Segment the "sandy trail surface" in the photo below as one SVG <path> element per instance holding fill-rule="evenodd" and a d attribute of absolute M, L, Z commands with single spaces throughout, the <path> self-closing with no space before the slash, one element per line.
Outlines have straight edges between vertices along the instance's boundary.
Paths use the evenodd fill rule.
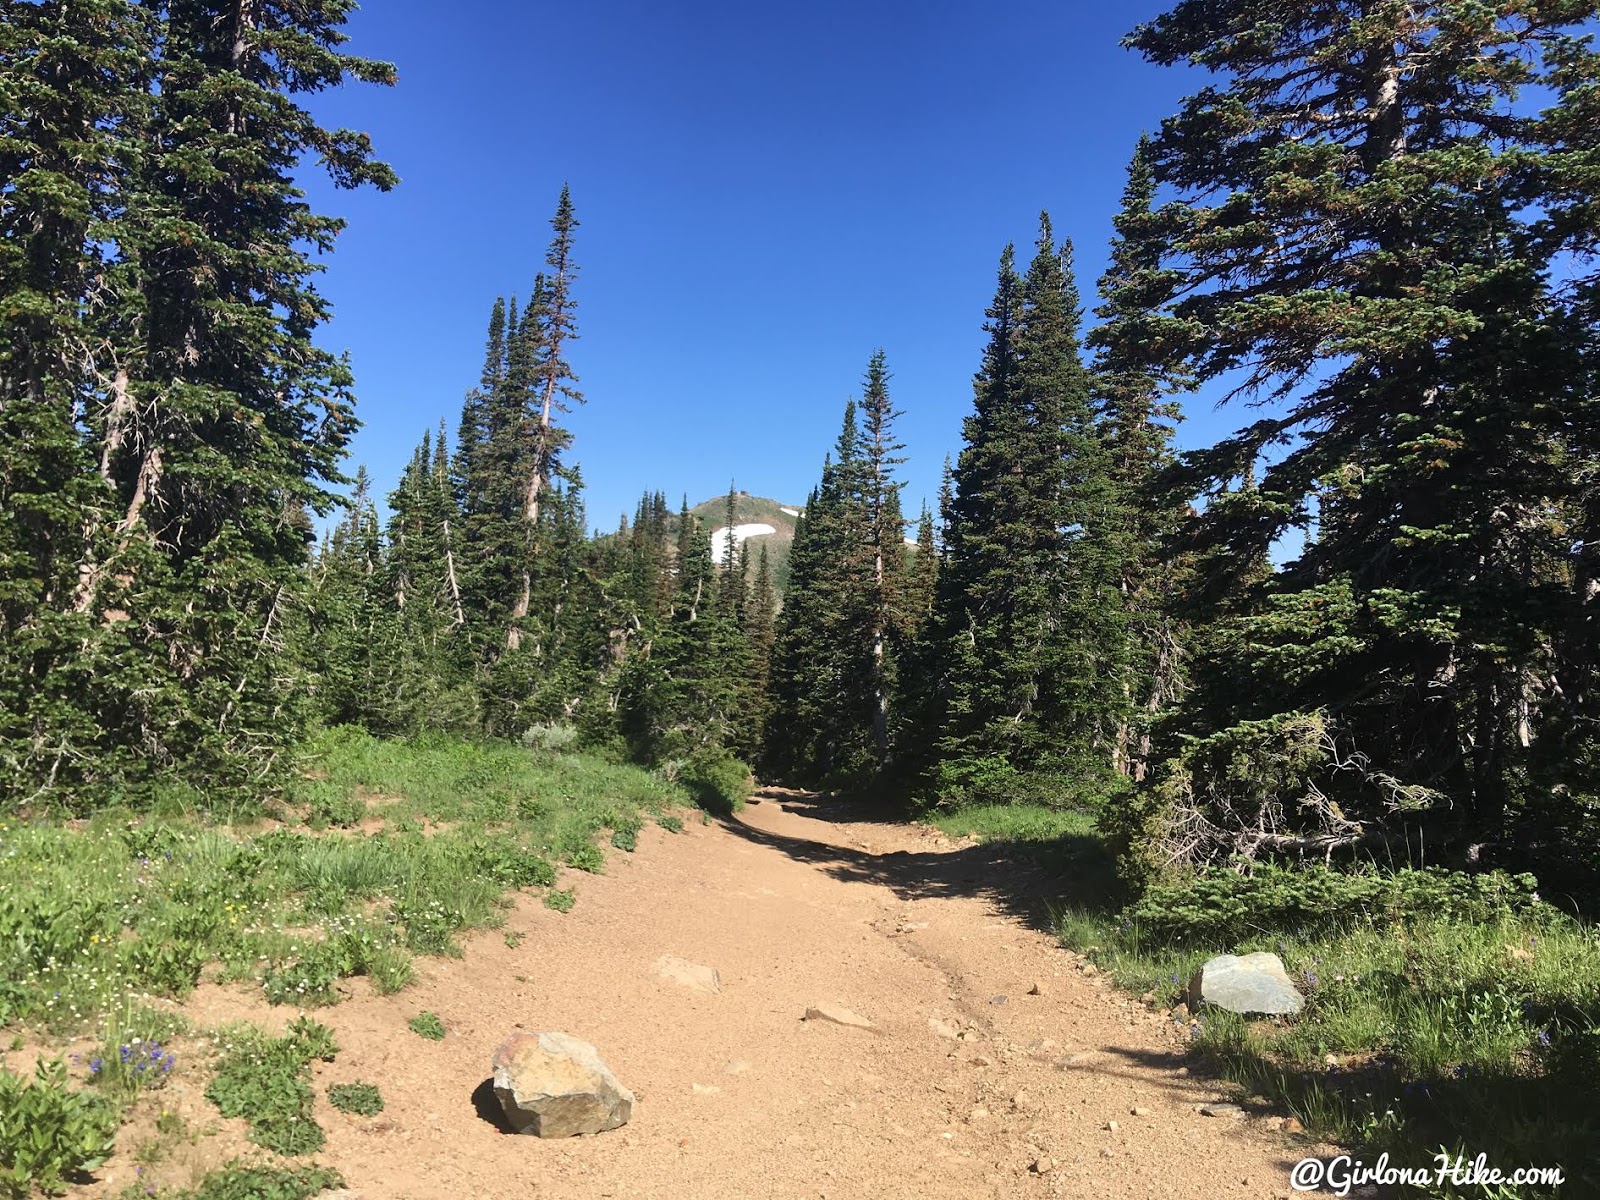
<path fill-rule="evenodd" d="M 1220 1084 L 1189 1074 L 1171 1023 L 1111 989 L 1045 932 L 1030 899 L 1045 887 L 993 848 L 949 839 L 923 827 L 853 820 L 849 809 L 794 793 L 766 792 L 734 821 L 641 832 L 637 854 L 610 853 L 603 876 L 576 876 L 577 908 L 562 915 L 523 895 L 508 913 L 507 930 L 471 937 L 463 960 L 421 960 L 416 984 L 389 998 L 363 991 L 314 1015 L 335 1030 L 341 1054 L 316 1068 L 319 1118 L 329 1135 L 319 1162 L 337 1167 L 365 1200 L 634 1197 L 1288 1197 L 1288 1168 L 1311 1149 L 1267 1129 L 1261 1116 L 1207 1118 L 1198 1106 L 1227 1097 Z M 493 1049 L 514 1031 L 562 1030 L 593 1043 L 637 1100 L 631 1123 L 609 1134 L 555 1141 L 507 1135 L 498 1126 L 488 1076 Z M 185 1009 L 201 1026 L 243 1018 L 277 1029 L 292 1015 L 238 989 L 205 985 Z M 375 1118 L 350 1117 L 327 1105 L 326 1085 L 358 1079 L 380 1083 L 388 1108 Z M 717 969 L 722 991 L 713 995 L 659 976 L 655 964 L 666 954 Z M 194 1172 L 246 1148 L 241 1122 L 223 1122 L 223 1136 L 202 1139 Z M 802 1017 L 817 1003 L 839 1004 L 872 1020 L 870 1031 Z M 439 1013 L 449 1033 L 436 1043 L 411 1034 L 404 1022 L 423 1008 Z M 197 1123 L 218 1122 L 195 1081 L 171 1097 Z M 90 1193 L 114 1194 L 133 1179 L 130 1160 L 119 1154 Z"/>

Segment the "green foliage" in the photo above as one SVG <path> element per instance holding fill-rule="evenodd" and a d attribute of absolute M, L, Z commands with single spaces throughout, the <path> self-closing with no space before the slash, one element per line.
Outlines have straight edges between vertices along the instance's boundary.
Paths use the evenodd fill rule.
<path fill-rule="evenodd" d="M 1471 875 L 1439 869 L 1343 872 L 1319 865 L 1292 867 L 1257 862 L 1247 873 L 1221 868 L 1204 871 L 1181 882 L 1151 886 L 1122 914 L 1144 939 L 1177 946 L 1223 946 L 1272 933 L 1291 933 L 1298 937 L 1325 935 L 1363 925 L 1389 927 L 1425 920 L 1458 921 L 1471 924 L 1492 924 L 1526 916 L 1534 919 L 1540 911 L 1534 877 L 1494 872 Z"/>
<path fill-rule="evenodd" d="M 98 1097 L 69 1088 L 65 1063 L 39 1061 L 31 1082 L 0 1067 L 0 1191 L 19 1200 L 37 1191 L 53 1194 L 65 1190 L 65 1183 L 103 1163 L 112 1151 L 117 1121 L 113 1107 Z"/>
<path fill-rule="evenodd" d="M 563 913 L 570 912 L 576 902 L 575 890 L 570 889 L 552 889 L 545 895 L 543 903 L 549 909 Z"/>
<path fill-rule="evenodd" d="M 143 1090 L 165 1086 L 176 1064 L 176 1055 L 170 1047 L 172 1038 L 185 1029 L 186 1023 L 174 1014 L 131 1003 L 109 1016 L 98 1049 L 86 1062 L 90 1081 L 122 1102 L 130 1101 Z"/>
<path fill-rule="evenodd" d="M 1238 433 L 1185 455 L 1164 481 L 1169 502 L 1190 507 L 1170 543 L 1190 564 L 1168 606 L 1194 623 L 1185 699 L 1167 728 L 1200 738 L 1316 711 L 1330 714 L 1339 762 L 1361 765 L 1322 782 L 1325 798 L 1353 825 L 1397 827 L 1417 789 L 1448 798 L 1450 815 L 1424 821 L 1431 852 L 1448 840 L 1490 845 L 1515 862 L 1511 844 L 1594 838 L 1591 739 L 1597 699 L 1594 612 L 1596 489 L 1594 200 L 1593 139 L 1563 140 L 1592 123 L 1600 63 L 1584 7 L 1542 2 L 1513 9 L 1460 0 L 1423 7 L 1311 8 L 1279 21 L 1248 0 L 1179 4 L 1137 29 L 1128 42 L 1154 64 L 1204 67 L 1209 84 L 1182 102 L 1137 157 L 1122 234 L 1109 342 L 1122 390 L 1207 385 L 1263 404 Z M 1191 835 L 1204 862 L 1232 852 L 1236 822 L 1197 786 Z M 1274 828 L 1281 833 L 1322 832 L 1333 808 L 1315 804 Z M 1414 83 L 1426 71 L 1428 100 L 1418 104 Z"/>
<path fill-rule="evenodd" d="M 87 809 L 178 792 L 163 779 L 181 770 L 190 797 L 224 809 L 285 774 L 309 713 L 294 651 L 313 514 L 329 512 L 353 423 L 349 366 L 316 343 L 328 307 L 310 281 L 343 222 L 311 211 L 294 176 L 319 161 L 339 187 L 395 184 L 363 134 L 322 128 L 304 106 L 304 96 L 347 81 L 393 82 L 392 67 L 342 53 L 347 4 L 279 12 L 257 36 L 238 36 L 201 5 L 89 3 L 8 7 L 0 89 L 9 99 L 3 139 L 8 196 L 0 248 L 0 362 L 0 686 L 0 812 L 50 802 Z M 226 171 L 196 170 L 196 164 L 227 162 Z"/>
<path fill-rule="evenodd" d="M 433 1011 L 425 1010 L 408 1020 L 408 1026 L 414 1033 L 428 1040 L 441 1040 L 445 1037 L 446 1031 L 441 1019 Z"/>
<path fill-rule="evenodd" d="M 271 1038 L 249 1028 L 233 1032 L 205 1094 L 225 1117 L 243 1118 L 250 1123 L 252 1141 L 286 1157 L 310 1154 L 323 1147 L 325 1137 L 313 1114 L 314 1096 L 309 1081 L 309 1063 L 315 1060 L 331 1060 L 337 1050 L 329 1030 L 317 1023 L 301 1017 L 291 1024 L 284 1038 Z"/>
<path fill-rule="evenodd" d="M 954 837 L 973 836 L 985 842 L 993 841 L 1007 843 L 1048 842 L 1066 838 L 1093 838 L 1095 821 L 1092 815 L 1076 810 L 1015 802 L 1006 798 L 987 805 L 975 805 L 937 814 L 931 819 L 944 832 Z"/>
<path fill-rule="evenodd" d="M 234 1163 L 207 1175 L 196 1189 L 158 1193 L 159 1200 L 308 1200 L 325 1191 L 341 1188 L 345 1182 L 339 1173 L 331 1169 L 308 1167 L 300 1168 L 250 1166 Z M 124 1193 L 124 1200 L 143 1200 L 149 1191 L 136 1185 Z"/>
<path fill-rule="evenodd" d="M 647 813 L 661 817 L 686 798 L 683 789 L 639 769 L 582 753 L 544 757 L 515 746 L 387 742 L 344 728 L 310 746 L 324 795 L 374 795 L 372 813 L 385 823 L 369 836 L 209 826 L 192 818 L 124 820 L 108 812 L 79 829 L 41 821 L 0 826 L 8 886 L 0 891 L 0 1022 L 32 1021 L 69 1034 L 93 1028 L 101 1014 L 120 1014 L 139 992 L 179 998 L 191 989 L 207 963 L 220 963 L 223 979 L 257 982 L 270 1003 L 308 1007 L 338 1002 L 343 979 L 365 975 L 380 992 L 395 992 L 411 979 L 413 953 L 457 954 L 463 932 L 497 924 L 506 889 L 551 887 L 558 859 L 599 870 L 604 860 L 595 843 L 609 832 L 625 842 Z M 135 1037 L 167 1043 L 167 1034 L 136 1022 L 122 1026 L 102 1059 L 120 1066 L 116 1048 Z"/>
<path fill-rule="evenodd" d="M 918 690 L 914 763 L 927 799 L 942 803 L 987 803 L 1009 798 L 1032 803 L 1052 788 L 1091 795 L 1106 787 L 1113 763 L 1110 748 L 1126 697 L 1115 684 L 1126 637 L 1117 565 L 1105 542 L 1110 470 L 1091 404 L 1090 377 L 1080 358 L 1080 309 L 1069 244 L 1057 244 L 1048 216 L 1042 213 L 1038 242 L 1026 275 L 1018 275 L 1011 246 L 1003 251 L 995 297 L 986 314 L 989 340 L 975 383 L 974 409 L 963 425 L 963 448 L 953 471 L 936 601 L 924 634 L 918 668 L 938 683 Z"/>
<path fill-rule="evenodd" d="M 689 791 L 695 803 L 707 811 L 719 815 L 728 816 L 742 808 L 751 791 L 751 779 L 748 767 L 725 751 L 702 751 L 693 755 L 679 768 L 678 779 Z"/>
<path fill-rule="evenodd" d="M 359 1116 L 373 1116 L 383 1111 L 385 1106 L 380 1090 L 376 1085 L 358 1081 L 350 1083 L 330 1085 L 327 1090 L 329 1102 L 340 1111 Z"/>

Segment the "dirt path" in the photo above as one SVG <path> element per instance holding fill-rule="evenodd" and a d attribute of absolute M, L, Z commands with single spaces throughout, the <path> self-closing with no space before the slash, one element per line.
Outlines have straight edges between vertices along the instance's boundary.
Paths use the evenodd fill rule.
<path fill-rule="evenodd" d="M 633 1197 L 1287 1197 L 1287 1168 L 1305 1152 L 1252 1120 L 1201 1117 L 1196 1106 L 1222 1097 L 1217 1085 L 1189 1077 L 1165 1024 L 1090 975 L 1050 937 L 1009 911 L 1026 881 L 992 851 L 914 827 L 844 821 L 802 796 L 767 793 L 735 822 L 642 833 L 637 855 L 610 854 L 604 876 L 578 876 L 578 907 L 564 916 L 520 898 L 506 928 L 527 935 L 514 950 L 498 932 L 471 939 L 464 960 L 419 963 L 419 982 L 393 998 L 360 994 L 315 1016 L 335 1029 L 342 1053 L 317 1071 L 318 1115 L 330 1135 L 323 1155 L 366 1200 Z M 592 1042 L 638 1099 L 630 1125 L 600 1137 L 548 1141 L 504 1135 L 484 1116 L 489 1059 L 496 1045 L 514 1029 L 561 1029 Z M 188 1008 L 201 1023 L 242 1017 L 280 1027 L 289 1014 L 210 986 Z M 324 1085 L 359 1078 L 380 1083 L 389 1108 L 377 1118 L 350 1118 L 326 1105 Z M 654 963 L 668 953 L 718 969 L 722 992 L 706 994 L 656 976 Z M 816 1002 L 840 1003 L 875 1022 L 870 1031 L 799 1019 Z M 439 1012 L 450 1034 L 430 1043 L 405 1030 L 404 1020 L 423 1008 Z M 110 1195 L 132 1177 L 125 1157 L 99 1189 Z M 172 1101 L 205 1117 L 193 1084 Z"/>

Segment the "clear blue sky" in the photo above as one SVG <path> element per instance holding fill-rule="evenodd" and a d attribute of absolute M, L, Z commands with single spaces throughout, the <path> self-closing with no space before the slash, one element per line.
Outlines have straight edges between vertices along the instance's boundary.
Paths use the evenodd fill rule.
<path fill-rule="evenodd" d="M 793 503 L 807 495 L 872 350 L 887 349 L 906 449 L 907 512 L 935 494 L 943 455 L 958 448 L 999 251 L 1008 239 L 1028 248 L 1042 207 L 1077 246 L 1082 287 L 1091 306 L 1132 145 L 1200 81 L 1193 73 L 1152 67 L 1119 46 L 1121 36 L 1164 4 L 884 2 L 772 4 L 598 0 L 572 4 L 374 0 L 352 21 L 350 51 L 397 63 L 397 88 L 347 87 L 313 102 L 323 122 L 366 130 L 403 179 L 393 193 L 337 193 L 306 175 L 314 205 L 350 219 L 320 286 L 337 312 L 321 341 L 353 355 L 363 427 L 353 449 L 386 493 L 423 430 L 445 416 L 453 433 L 463 393 L 479 372 L 488 311 L 496 294 L 527 293 L 549 237 L 548 220 L 563 181 L 570 182 L 577 212 L 581 340 L 570 353 L 589 403 L 570 417 L 593 525 L 608 529 L 646 486 L 696 502 L 738 486 Z M 1181 432 L 1185 445 L 1205 441 L 1236 419 L 1201 405 Z"/>

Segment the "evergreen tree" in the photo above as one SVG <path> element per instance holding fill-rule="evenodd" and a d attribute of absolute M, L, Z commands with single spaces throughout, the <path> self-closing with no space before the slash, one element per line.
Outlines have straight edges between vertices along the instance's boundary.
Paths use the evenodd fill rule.
<path fill-rule="evenodd" d="M 137 7 L 116 3 L 6 5 L 3 74 L 33 77 L 15 96 L 29 136 L 6 140 L 22 222 L 45 217 L 19 275 L 7 267 L 6 290 L 23 283 L 28 318 L 7 341 L 6 391 L 20 387 L 28 402 L 7 422 L 5 460 L 67 450 L 65 412 L 82 441 L 66 461 L 77 484 L 64 489 L 56 511 L 77 505 L 76 585 L 47 599 L 52 613 L 91 631 L 75 655 L 83 686 L 49 683 L 55 697 L 71 696 L 72 716 L 53 699 L 52 730 L 34 730 L 17 780 L 26 794 L 40 784 L 128 782 L 181 762 L 193 783 L 216 794 L 281 773 L 307 712 L 285 636 L 305 595 L 311 512 L 328 512 L 352 418 L 348 367 L 313 343 L 327 307 L 311 285 L 310 249 L 328 249 L 341 222 L 312 213 L 291 178 L 305 155 L 319 156 L 338 186 L 393 186 L 393 172 L 373 160 L 364 134 L 320 128 L 294 98 L 355 78 L 391 83 L 393 68 L 340 53 L 350 3 L 250 7 L 174 1 Z M 43 440 L 18 449 L 12 431 L 20 421 L 39 422 Z M 82 332 L 81 352 L 63 374 L 60 354 Z M 20 473 L 19 500 L 42 480 L 30 466 Z M 83 506 L 90 470 L 99 500 Z"/>
<path fill-rule="evenodd" d="M 893 479 L 893 468 L 905 461 L 897 453 L 904 445 L 895 440 L 892 425 L 900 413 L 893 409 L 887 387 L 889 376 L 883 349 L 873 354 L 864 380 L 857 459 L 860 463 L 861 505 L 863 511 L 864 553 L 871 561 L 871 575 L 865 602 L 869 648 L 869 670 L 865 680 L 872 717 L 872 735 L 877 768 L 882 771 L 889 759 L 890 696 L 894 685 L 892 634 L 900 622 L 904 545 L 904 527 L 899 500 L 900 485 Z"/>
<path fill-rule="evenodd" d="M 763 759 L 773 776 L 801 783 L 855 783 L 870 777 L 879 765 L 875 735 L 876 703 L 872 601 L 877 588 L 864 485 L 868 470 L 859 456 L 863 442 L 854 400 L 847 403 L 838 443 L 824 465 L 821 481 L 808 500 L 791 548 L 789 581 L 773 652 L 771 706 Z"/>
<path fill-rule="evenodd" d="M 756 761 L 764 743 L 770 706 L 772 662 L 776 632 L 777 603 L 767 545 L 762 543 L 757 558 L 752 587 L 745 609 L 743 633 L 749 656 L 747 704 L 749 712 L 749 743 L 741 749 L 747 761 Z"/>
<path fill-rule="evenodd" d="M 996 297 L 987 312 L 990 340 L 975 385 L 975 408 L 964 424 L 964 446 L 956 467 L 935 621 L 937 685 L 926 722 L 938 732 L 934 787 L 952 797 L 1025 795 L 1030 777 L 1051 794 L 1096 788 L 1109 754 L 1101 724 L 1108 697 L 1104 665 L 1122 639 L 1105 554 L 1098 537 L 1108 500 L 1108 473 L 1091 409 L 1088 377 L 1078 355 L 1079 312 L 1069 246 L 1056 247 L 1048 216 L 1042 216 L 1037 250 L 1025 278 L 1017 276 L 1011 247 L 1003 253 Z"/>
<path fill-rule="evenodd" d="M 1152 243 L 1154 185 L 1148 138 L 1141 138 L 1129 168 L 1107 271 L 1099 283 L 1103 302 L 1096 311 L 1102 322 L 1086 339 L 1098 352 L 1094 374 L 1100 426 L 1108 461 L 1108 505 L 1098 533 L 1108 566 L 1116 581 L 1126 632 L 1119 653 L 1106 659 L 1105 668 L 1120 679 L 1120 694 L 1110 698 L 1115 766 L 1133 781 L 1143 781 L 1150 763 L 1153 721 L 1178 698 L 1181 686 L 1181 632 L 1172 608 L 1182 559 L 1174 556 L 1173 540 L 1185 514 L 1185 504 L 1164 491 L 1164 473 L 1173 462 L 1171 444 L 1179 412 L 1171 393 L 1185 384 L 1164 361 L 1160 338 L 1153 328 L 1158 308 L 1170 298 L 1176 275 L 1161 270 L 1159 246 Z"/>
<path fill-rule="evenodd" d="M 1173 278 L 1158 289 L 1159 316 L 1145 323 L 1161 369 L 1186 369 L 1272 403 L 1267 416 L 1185 463 L 1184 482 L 1204 500 L 1191 536 L 1204 570 L 1199 608 L 1212 619 L 1198 646 L 1186 727 L 1214 738 L 1321 722 L 1323 742 L 1299 785 L 1312 800 L 1293 812 L 1276 799 L 1250 808 L 1229 799 L 1237 767 L 1173 768 L 1167 829 L 1203 816 L 1210 834 L 1187 844 L 1192 857 L 1293 845 L 1305 830 L 1354 844 L 1382 823 L 1448 796 L 1475 836 L 1500 839 L 1542 753 L 1543 727 L 1569 703 L 1548 684 L 1553 654 L 1586 600 L 1573 590 L 1574 417 L 1593 394 L 1575 296 L 1555 282 L 1566 251 L 1588 252 L 1588 234 L 1562 228 L 1582 172 L 1562 178 L 1571 154 L 1552 154 L 1600 73 L 1581 26 L 1589 7 L 1537 1 L 1491 11 L 1463 0 L 1431 5 L 1326 5 L 1280 12 L 1270 23 L 1246 0 L 1191 1 L 1138 29 L 1130 41 L 1154 63 L 1196 62 L 1220 77 L 1164 124 L 1148 155 L 1155 181 L 1176 193 L 1150 217 L 1147 243 Z M 1517 101 L 1524 88 L 1550 83 L 1563 103 L 1547 114 Z M 1293 555 L 1278 572 L 1260 570 L 1274 545 Z"/>

